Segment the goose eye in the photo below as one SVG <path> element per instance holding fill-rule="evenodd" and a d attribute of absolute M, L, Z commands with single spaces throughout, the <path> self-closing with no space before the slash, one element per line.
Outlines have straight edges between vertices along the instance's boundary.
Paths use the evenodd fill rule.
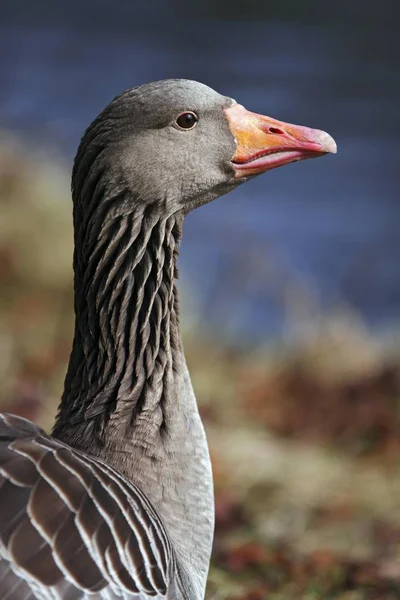
<path fill-rule="evenodd" d="M 182 129 L 192 129 L 196 124 L 198 120 L 198 118 L 196 114 L 192 112 L 184 112 L 177 118 L 176 122 L 178 126 Z"/>

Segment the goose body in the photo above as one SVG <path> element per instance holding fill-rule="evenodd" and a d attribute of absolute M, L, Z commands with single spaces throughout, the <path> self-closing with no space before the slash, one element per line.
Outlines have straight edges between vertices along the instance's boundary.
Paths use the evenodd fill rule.
<path fill-rule="evenodd" d="M 248 178 L 289 162 L 337 151 L 333 140 L 324 132 L 290 125 L 249 112 L 234 101 L 199 83 L 185 80 L 164 80 L 129 90 L 114 99 L 88 128 L 81 141 L 73 168 L 75 329 L 73 346 L 64 389 L 52 436 L 25 419 L 9 414 L 0 414 L 0 596 L 2 600 L 66 600 L 122 598 L 128 600 L 203 600 L 213 538 L 214 516 L 212 474 L 207 443 L 187 369 L 179 329 L 176 262 L 184 217 L 190 210 L 228 192 Z"/>

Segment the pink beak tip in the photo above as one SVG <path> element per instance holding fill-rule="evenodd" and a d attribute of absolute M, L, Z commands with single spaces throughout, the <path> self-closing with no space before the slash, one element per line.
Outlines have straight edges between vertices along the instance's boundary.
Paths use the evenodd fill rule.
<path fill-rule="evenodd" d="M 320 131 L 318 138 L 318 142 L 325 150 L 328 153 L 336 154 L 337 152 L 337 145 L 335 141 L 332 136 L 330 136 L 327 132 L 323 131 Z"/>

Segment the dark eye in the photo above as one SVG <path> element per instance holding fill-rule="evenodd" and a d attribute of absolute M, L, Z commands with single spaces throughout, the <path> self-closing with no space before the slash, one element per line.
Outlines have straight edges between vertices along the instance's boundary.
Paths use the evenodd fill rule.
<path fill-rule="evenodd" d="M 196 114 L 192 112 L 184 112 L 177 118 L 176 122 L 178 126 L 182 129 L 192 129 L 196 124 L 198 120 L 198 118 Z"/>

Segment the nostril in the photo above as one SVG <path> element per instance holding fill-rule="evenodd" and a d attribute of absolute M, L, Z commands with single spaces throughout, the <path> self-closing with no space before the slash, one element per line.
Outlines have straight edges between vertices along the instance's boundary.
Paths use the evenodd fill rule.
<path fill-rule="evenodd" d="M 269 133 L 274 134 L 283 135 L 285 133 L 282 129 L 275 127 L 269 127 L 268 129 Z"/>

